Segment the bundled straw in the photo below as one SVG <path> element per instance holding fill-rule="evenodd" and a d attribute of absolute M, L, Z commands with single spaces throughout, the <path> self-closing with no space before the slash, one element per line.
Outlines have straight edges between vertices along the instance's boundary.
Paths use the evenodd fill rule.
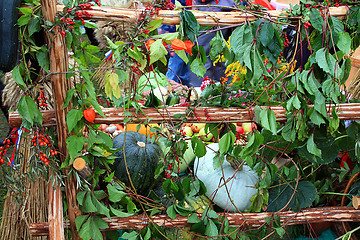
<path fill-rule="evenodd" d="M 22 193 L 22 199 L 21 203 L 17 201 L 14 192 L 8 191 L 4 206 L 3 214 L 0 229 L 0 239 L 12 240 L 25 239 L 47 239 L 47 237 L 30 237 L 29 227 L 31 223 L 46 222 L 48 213 L 47 208 L 48 201 L 47 184 L 45 180 L 37 177 L 34 181 L 24 183 L 30 192 Z M 29 147 L 31 139 L 29 135 L 22 137 L 19 150 L 19 154 L 21 154 L 25 157 L 18 159 L 23 159 L 21 163 L 21 172 L 26 172 L 29 163 L 27 162 L 31 154 Z M 14 178 L 19 177 L 14 174 Z"/>

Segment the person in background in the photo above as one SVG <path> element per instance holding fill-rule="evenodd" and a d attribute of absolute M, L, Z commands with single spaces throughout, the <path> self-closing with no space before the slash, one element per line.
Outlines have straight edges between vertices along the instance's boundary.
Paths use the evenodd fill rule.
<path fill-rule="evenodd" d="M 217 32 L 213 31 L 206 34 L 203 34 L 198 37 L 198 41 L 199 45 L 203 46 L 206 53 L 207 58 L 207 62 L 205 64 L 206 72 L 203 77 L 199 77 L 190 71 L 190 77 L 191 83 L 193 87 L 200 87 L 204 78 L 207 77 L 211 79 L 216 81 L 220 81 L 221 77 L 225 77 L 225 70 L 226 68 L 224 62 L 219 62 L 214 66 L 213 62 L 210 58 L 209 53 L 209 46 L 210 42 Z M 222 11 L 230 11 L 233 9 L 225 7 L 233 7 L 235 4 L 233 0 L 194 0 L 194 5 L 214 5 L 225 6 L 223 7 L 209 7 L 207 6 L 195 8 L 200 11 L 207 11 L 211 12 Z M 231 29 L 224 29 L 221 30 L 225 40 L 229 40 L 228 39 L 231 33 Z"/>
<path fill-rule="evenodd" d="M 192 88 L 192 85 L 190 81 L 190 69 L 189 65 L 184 62 L 172 49 L 169 49 L 169 56 L 170 54 L 168 65 L 168 70 L 165 76 L 169 79 L 187 86 Z M 161 25 L 163 26 L 158 29 L 159 34 L 167 33 L 176 31 L 176 27 L 173 25 Z M 180 0 L 179 2 L 184 6 L 188 6 L 191 5 L 191 0 Z M 174 3 L 174 0 L 171 1 Z"/>

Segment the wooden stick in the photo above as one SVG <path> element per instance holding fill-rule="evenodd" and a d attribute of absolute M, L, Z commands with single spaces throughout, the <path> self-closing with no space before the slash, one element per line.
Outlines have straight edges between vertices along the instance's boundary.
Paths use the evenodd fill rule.
<path fill-rule="evenodd" d="M 230 26 L 240 24 L 246 21 L 254 21 L 258 19 L 254 14 L 260 15 L 258 11 L 253 13 L 255 14 L 238 12 L 211 12 L 192 11 L 196 18 L 199 24 L 205 26 Z M 91 19 L 96 20 L 107 21 L 128 22 L 135 23 L 141 13 L 141 9 L 117 9 L 106 7 L 95 7 L 94 5 L 93 10 L 85 10 L 92 15 Z M 180 22 L 179 11 L 169 10 L 160 10 L 157 16 L 153 17 L 159 19 L 163 19 L 163 24 L 172 25 L 178 25 Z M 348 9 L 345 5 L 340 7 L 330 7 L 329 10 L 332 16 L 340 17 L 340 18 L 345 16 Z M 275 18 L 282 17 L 286 16 L 286 12 L 279 10 L 272 10 L 268 11 L 264 11 L 264 15 L 261 16 L 264 18 Z M 63 5 L 57 5 L 57 12 L 62 12 L 64 7 Z"/>
<path fill-rule="evenodd" d="M 299 212 L 287 211 L 274 213 L 272 212 L 250 213 L 231 213 L 225 214 L 228 218 L 230 226 L 234 227 L 239 226 L 251 226 L 255 227 L 266 223 L 268 217 L 280 217 L 281 224 L 288 225 L 292 225 L 322 222 L 356 222 L 360 221 L 360 210 L 356 210 L 351 207 L 326 207 L 322 208 L 315 208 L 305 209 Z M 143 215 L 139 216 L 121 217 L 103 218 L 109 226 L 107 229 L 103 229 L 102 231 L 108 231 L 124 229 L 143 229 L 150 221 Z M 178 227 L 187 227 L 191 225 L 187 221 L 187 217 L 178 216 L 173 220 L 166 215 L 159 215 L 151 218 L 152 221 L 165 228 Z M 46 236 L 48 233 L 47 223 L 35 223 L 30 225 L 30 231 L 33 236 Z M 69 226 L 69 222 L 64 222 L 65 227 Z M 201 218 L 201 214 L 197 215 Z"/>
<path fill-rule="evenodd" d="M 253 122 L 254 120 L 254 108 L 233 108 L 205 107 L 207 108 L 199 107 L 195 109 L 195 113 L 201 118 L 199 122 L 205 122 L 218 123 L 226 121 L 235 123 Z M 179 122 L 182 120 L 174 118 L 174 114 L 181 114 L 186 115 L 188 108 L 186 107 L 169 107 L 165 109 L 156 109 L 154 108 L 142 109 L 145 114 L 136 114 L 134 109 L 130 110 L 137 122 L 143 122 L 149 119 L 151 123 L 159 123 L 169 121 L 171 117 L 173 122 Z M 338 116 L 340 120 L 360 120 L 360 103 L 346 103 L 335 106 L 338 111 Z M 108 108 L 104 108 L 103 111 L 106 117 L 107 118 L 103 118 L 98 114 L 96 114 L 95 123 L 114 124 L 122 123 L 126 117 L 122 109 Z M 55 126 L 55 112 L 51 110 L 42 111 L 44 119 L 43 124 L 46 127 Z M 271 108 L 275 113 L 278 122 L 283 122 L 287 120 L 286 111 L 282 106 L 272 106 Z M 18 112 L 9 112 L 9 123 L 11 127 L 20 127 L 22 119 Z M 197 119 L 188 115 L 186 122 L 197 122 Z M 212 119 L 212 121 L 206 121 L 205 108 L 208 114 Z M 329 104 L 326 106 L 330 115 L 332 110 Z"/>
<path fill-rule="evenodd" d="M 68 154 L 66 144 L 66 140 L 69 135 L 66 120 L 66 115 L 70 110 L 72 106 L 71 104 L 65 109 L 61 108 L 64 104 L 67 91 L 71 88 L 70 79 L 66 79 L 66 74 L 51 74 L 51 79 L 55 106 L 54 104 L 58 141 L 58 146 L 61 153 L 61 161 L 65 161 L 65 159 Z M 65 40 L 60 33 L 61 27 L 54 24 L 53 31 L 47 31 L 47 40 L 49 48 L 50 72 L 64 72 L 68 71 L 68 51 L 66 48 Z M 81 214 L 76 198 L 76 183 L 73 175 L 69 174 L 69 170 L 65 168 L 64 173 L 68 177 L 65 183 L 65 189 L 68 206 L 68 213 L 71 225 L 72 240 L 80 240 L 76 229 L 75 218 Z M 56 4 L 56 0 L 41 0 L 40 2 L 45 20 L 54 23 L 57 11 Z M 62 214 L 55 214 L 59 218 L 51 222 L 49 228 L 52 233 L 50 235 L 50 240 L 59 240 L 65 239 L 63 232 L 63 218 Z M 62 204 L 56 199 L 61 192 L 56 190 L 54 193 L 56 197 L 53 197 L 52 208 L 55 212 L 60 211 L 59 208 L 62 208 Z M 56 186 L 56 189 L 61 189 Z M 56 236 L 58 238 L 51 238 Z"/>
<path fill-rule="evenodd" d="M 84 159 L 80 157 L 79 157 L 75 159 L 72 165 L 73 165 L 74 169 L 78 171 L 81 176 L 85 179 L 87 179 L 92 173 L 92 172 L 88 165 Z"/>

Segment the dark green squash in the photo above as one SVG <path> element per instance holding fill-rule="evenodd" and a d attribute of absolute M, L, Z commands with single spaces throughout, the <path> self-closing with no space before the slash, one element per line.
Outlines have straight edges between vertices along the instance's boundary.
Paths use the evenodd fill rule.
<path fill-rule="evenodd" d="M 113 140 L 113 148 L 121 148 L 117 153 L 116 151 L 117 158 L 112 166 L 112 170 L 116 173 L 113 175 L 123 182 L 128 186 L 131 187 L 125 164 L 126 161 L 131 180 L 138 193 L 145 194 L 154 183 L 154 174 L 160 160 L 163 156 L 163 152 L 157 143 L 151 143 L 149 137 L 137 132 L 129 131 L 118 134 Z"/>

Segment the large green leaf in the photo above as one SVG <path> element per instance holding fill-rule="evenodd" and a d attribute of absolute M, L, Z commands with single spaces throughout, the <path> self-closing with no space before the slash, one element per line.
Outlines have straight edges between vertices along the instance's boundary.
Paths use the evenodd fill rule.
<path fill-rule="evenodd" d="M 317 194 L 317 190 L 313 184 L 307 181 L 300 181 L 298 185 L 297 189 L 294 189 L 296 184 L 295 182 L 279 185 L 274 187 L 269 190 L 269 203 L 267 209 L 267 211 L 271 212 L 275 212 L 281 210 L 287 210 L 292 209 L 290 210 L 298 211 L 303 208 L 310 207 L 315 199 Z M 291 198 L 294 193 L 293 199 Z M 287 207 L 283 209 L 286 205 Z"/>

